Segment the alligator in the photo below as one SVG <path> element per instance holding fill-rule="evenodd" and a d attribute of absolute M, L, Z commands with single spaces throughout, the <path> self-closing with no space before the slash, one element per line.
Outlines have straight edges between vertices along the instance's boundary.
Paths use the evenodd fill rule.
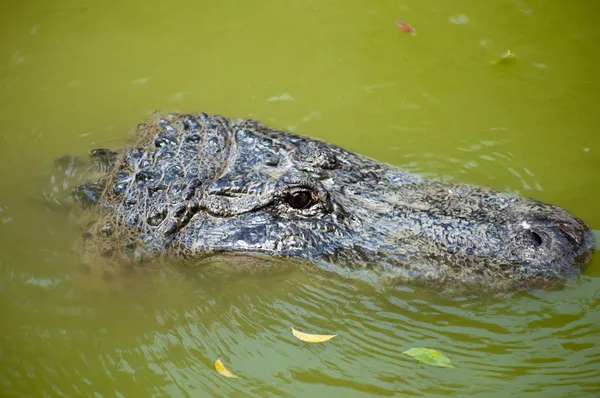
<path fill-rule="evenodd" d="M 72 197 L 87 219 L 80 243 L 83 253 L 121 264 L 143 264 L 159 259 L 201 262 L 214 256 L 230 254 L 302 261 L 325 270 L 359 275 L 371 275 L 401 283 L 417 283 L 497 290 L 543 288 L 562 285 L 574 275 L 580 275 L 592 258 L 594 239 L 588 225 L 562 208 L 536 200 L 484 187 L 423 177 L 313 138 L 275 129 L 254 120 L 229 118 L 219 115 L 171 113 L 153 115 L 134 130 L 129 143 L 120 149 L 91 149 L 86 179 L 73 189 Z"/>

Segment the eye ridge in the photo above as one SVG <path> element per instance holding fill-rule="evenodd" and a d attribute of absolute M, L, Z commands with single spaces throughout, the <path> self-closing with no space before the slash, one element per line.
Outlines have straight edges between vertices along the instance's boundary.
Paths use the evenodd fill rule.
<path fill-rule="evenodd" d="M 305 190 L 301 190 L 289 193 L 286 197 L 286 201 L 289 206 L 295 209 L 301 210 L 309 207 L 315 202 L 313 198 L 312 192 Z"/>

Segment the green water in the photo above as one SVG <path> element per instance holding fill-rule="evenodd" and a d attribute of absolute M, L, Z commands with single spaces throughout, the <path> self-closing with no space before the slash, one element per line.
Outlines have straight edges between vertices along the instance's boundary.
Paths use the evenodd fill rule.
<path fill-rule="evenodd" d="M 365 397 L 370 396 L 593 397 L 600 393 L 600 265 L 592 264 L 585 277 L 556 292 L 525 292 L 482 297 L 449 296 L 430 290 L 405 287 L 392 289 L 321 273 L 295 270 L 244 275 L 215 267 L 159 272 L 108 282 L 83 275 L 70 247 L 78 232 L 66 213 L 48 207 L 42 199 L 53 159 L 65 154 L 83 154 L 92 147 L 119 145 L 129 130 L 155 109 L 213 113 L 256 118 L 271 125 L 322 138 L 361 153 L 423 174 L 496 187 L 561 205 L 600 229 L 600 146 L 598 106 L 600 102 L 599 2 L 579 0 L 561 3 L 538 0 L 438 1 L 175 1 L 3 0 L 0 6 L 0 364 L 0 396 L 15 397 L 243 397 Z M 453 370 L 421 365 L 401 352 L 416 346 L 433 347 L 452 359 Z M 291 335 L 290 326 L 306 332 L 338 334 L 336 338 L 318 346 L 301 343 Z M 240 379 L 225 379 L 213 369 L 218 356 Z M 417 30 L 414 36 L 395 28 L 398 16 Z M 508 62 L 491 64 L 510 48 L 516 57 Z"/>

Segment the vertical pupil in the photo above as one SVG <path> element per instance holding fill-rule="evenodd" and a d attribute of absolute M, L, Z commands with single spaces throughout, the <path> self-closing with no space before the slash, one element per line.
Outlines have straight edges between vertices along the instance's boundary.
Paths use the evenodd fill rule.
<path fill-rule="evenodd" d="M 310 202 L 311 200 L 311 195 L 309 192 L 305 191 L 299 191 L 301 192 L 296 192 L 290 195 L 288 199 L 288 203 L 291 207 L 299 209 L 306 207 Z"/>

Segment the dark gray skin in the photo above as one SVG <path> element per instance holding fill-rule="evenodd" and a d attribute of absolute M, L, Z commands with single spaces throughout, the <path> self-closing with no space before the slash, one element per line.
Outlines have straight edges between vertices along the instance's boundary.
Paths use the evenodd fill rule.
<path fill-rule="evenodd" d="M 482 187 L 430 180 L 320 141 L 276 130 L 254 121 L 201 114 L 197 117 L 173 114 L 154 118 L 138 127 L 131 147 L 120 151 L 92 150 L 92 178 L 74 189 L 74 198 L 91 218 L 84 240 L 85 251 L 115 260 L 165 258 L 183 258 L 193 261 L 221 253 L 257 254 L 308 261 L 324 269 L 360 275 L 377 275 L 398 281 L 442 285 L 448 284 L 495 290 L 556 286 L 585 267 L 591 259 L 594 241 L 589 226 L 560 207 Z"/>

